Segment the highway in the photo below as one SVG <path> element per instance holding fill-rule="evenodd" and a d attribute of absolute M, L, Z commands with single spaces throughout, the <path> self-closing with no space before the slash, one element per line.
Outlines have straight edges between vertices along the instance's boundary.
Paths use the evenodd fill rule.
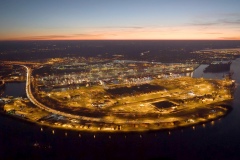
<path fill-rule="evenodd" d="M 26 93 L 28 98 L 33 104 L 42 109 L 48 112 L 59 115 L 69 118 L 84 120 L 88 121 L 103 122 L 100 118 L 92 118 L 91 116 L 91 118 L 83 116 L 75 115 L 68 113 L 67 113 L 50 108 L 36 100 L 34 96 L 32 95 L 31 86 L 31 75 L 32 71 L 31 68 L 28 67 L 24 65 L 20 65 L 22 66 L 26 69 L 27 73 L 26 80 Z"/>

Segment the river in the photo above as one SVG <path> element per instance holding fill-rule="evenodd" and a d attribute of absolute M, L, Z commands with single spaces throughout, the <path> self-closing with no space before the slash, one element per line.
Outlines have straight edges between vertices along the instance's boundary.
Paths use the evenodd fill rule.
<path fill-rule="evenodd" d="M 232 103 L 233 110 L 223 118 L 201 125 L 172 130 L 134 133 L 102 133 L 70 131 L 59 129 L 54 129 L 36 125 L 1 115 L 0 118 L 0 159 L 240 159 L 240 122 L 239 118 L 240 112 L 240 87 L 238 86 L 234 94 L 234 100 Z M 202 73 L 206 65 L 201 65 L 193 72 L 193 77 L 216 78 L 222 78 L 223 73 L 214 74 L 210 73 Z M 234 72 L 233 77 L 238 85 L 240 82 L 240 59 L 235 59 L 231 65 L 231 70 Z M 24 85 L 19 88 L 16 85 L 12 93 L 17 94 L 12 96 L 23 96 Z M 7 94 L 11 96 L 11 92 L 7 88 L 11 86 L 6 85 Z"/>
<path fill-rule="evenodd" d="M 25 89 L 26 83 L 24 82 L 11 82 L 9 83 L 5 83 L 5 87 L 4 92 L 2 96 L 3 97 L 11 96 L 16 97 L 26 97 L 26 93 Z"/>

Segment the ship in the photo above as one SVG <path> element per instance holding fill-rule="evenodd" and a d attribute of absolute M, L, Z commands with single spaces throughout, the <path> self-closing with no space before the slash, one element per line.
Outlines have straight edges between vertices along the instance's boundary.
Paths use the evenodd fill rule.
<path fill-rule="evenodd" d="M 232 62 L 230 61 L 215 61 L 213 62 L 212 62 L 209 66 L 204 69 L 204 72 L 214 72 L 212 73 L 217 72 L 225 72 L 230 71 L 230 67 Z"/>

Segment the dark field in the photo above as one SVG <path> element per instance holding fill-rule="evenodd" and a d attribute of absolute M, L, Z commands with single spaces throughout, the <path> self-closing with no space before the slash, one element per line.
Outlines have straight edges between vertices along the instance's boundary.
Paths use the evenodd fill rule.
<path fill-rule="evenodd" d="M 106 92 L 110 94 L 115 96 L 126 95 L 131 95 L 142 94 L 152 92 L 163 90 L 164 90 L 164 87 L 156 85 L 144 84 L 143 85 L 128 87 L 124 87 L 111 89 L 107 89 Z"/>
<path fill-rule="evenodd" d="M 162 101 L 158 102 L 152 104 L 154 105 L 158 108 L 160 109 L 165 108 L 169 108 L 175 106 L 177 106 L 173 103 L 168 101 Z"/>

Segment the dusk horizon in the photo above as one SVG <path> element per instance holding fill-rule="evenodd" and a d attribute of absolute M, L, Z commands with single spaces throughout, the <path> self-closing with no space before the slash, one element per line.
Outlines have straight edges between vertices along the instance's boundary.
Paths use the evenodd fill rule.
<path fill-rule="evenodd" d="M 200 2 L 186 0 L 182 2 L 176 1 L 153 0 L 149 2 L 132 0 L 133 1 L 109 1 L 105 0 L 100 2 L 92 0 L 90 1 L 73 1 L 70 3 L 64 0 L 58 1 L 43 1 L 39 2 L 26 0 L 20 1 L 11 0 L 2 2 L 0 8 L 0 18 L 1 22 L 0 29 L 0 41 L 17 40 L 240 40 L 240 12 L 238 7 L 240 2 L 236 0 L 226 1 L 217 1 L 215 0 L 210 2 L 205 0 Z"/>
<path fill-rule="evenodd" d="M 9 40 L 0 40 L 0 42 L 4 42 L 19 41 L 19 42 L 24 41 L 240 41 L 240 39 L 11 39 Z"/>

